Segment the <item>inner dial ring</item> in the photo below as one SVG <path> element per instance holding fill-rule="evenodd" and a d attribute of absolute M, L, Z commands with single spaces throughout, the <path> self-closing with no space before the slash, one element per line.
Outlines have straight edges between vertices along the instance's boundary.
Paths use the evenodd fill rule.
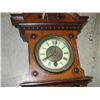
<path fill-rule="evenodd" d="M 45 37 L 38 41 L 37 46 L 36 44 L 35 55 L 36 59 L 38 64 L 44 69 L 47 71 L 56 73 L 64 71 L 68 69 L 72 64 L 74 60 L 74 53 L 73 49 L 69 43 L 69 42 L 65 40 L 62 36 L 58 35 L 49 35 Z"/>
<path fill-rule="evenodd" d="M 49 60 L 53 62 L 57 62 L 61 60 L 63 56 L 63 52 L 62 51 L 59 47 L 55 46 L 52 46 L 48 48 L 46 54 Z M 50 58 L 49 56 L 51 56 Z"/>

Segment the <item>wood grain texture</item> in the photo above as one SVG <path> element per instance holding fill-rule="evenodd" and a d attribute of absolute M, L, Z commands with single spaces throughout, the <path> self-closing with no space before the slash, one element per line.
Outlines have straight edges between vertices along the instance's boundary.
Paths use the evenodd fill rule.
<path fill-rule="evenodd" d="M 28 42 L 29 50 L 29 55 L 30 61 L 29 59 L 30 67 L 30 72 L 31 80 L 42 81 L 43 81 L 58 79 L 73 78 L 80 77 L 84 76 L 84 72 L 80 66 L 78 55 L 77 48 L 76 40 L 77 32 L 75 31 L 66 31 L 68 32 L 64 31 L 26 31 L 25 34 L 26 37 L 29 37 L 27 38 Z M 38 63 L 36 61 L 34 53 L 35 53 L 35 47 L 39 40 L 44 37 L 52 34 L 53 36 L 54 34 L 63 36 L 67 41 L 71 44 L 75 51 L 75 59 L 73 65 L 66 71 L 62 73 L 54 74 L 46 71 L 42 69 Z M 32 75 L 33 71 L 36 71 L 40 74 L 36 77 L 35 77 Z M 79 69 L 79 73 L 75 74 L 77 73 L 73 73 L 73 69 L 75 68 L 78 68 Z M 38 38 L 34 39 L 29 38 L 31 37 L 32 33 L 36 34 L 36 37 Z M 73 39 L 69 39 L 68 36 L 70 33 L 74 35 L 74 38 Z"/>

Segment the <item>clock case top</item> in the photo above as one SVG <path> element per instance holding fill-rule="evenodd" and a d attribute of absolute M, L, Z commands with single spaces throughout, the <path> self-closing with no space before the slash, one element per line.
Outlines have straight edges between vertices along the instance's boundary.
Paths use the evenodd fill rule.
<path fill-rule="evenodd" d="M 11 14 L 11 19 L 12 25 L 13 25 L 17 28 L 19 28 L 20 34 L 20 35 L 24 41 L 28 41 L 27 40 L 24 35 L 24 31 L 27 30 L 74 30 L 78 31 L 79 34 L 80 32 L 80 31 L 87 22 L 88 18 L 88 16 L 80 16 L 76 13 L 45 13 L 44 17 L 43 18 L 43 13 L 24 13 L 20 14 L 16 13 L 15 14 Z"/>
<path fill-rule="evenodd" d="M 87 86 L 86 85 L 90 80 L 91 82 L 92 77 L 89 77 L 85 76 L 84 71 L 80 66 L 78 54 L 77 48 L 77 44 L 76 42 L 77 36 L 80 32 L 83 27 L 87 22 L 88 18 L 88 16 L 79 16 L 78 14 L 74 13 L 44 13 L 46 14 L 40 13 L 23 13 L 21 14 L 11 14 L 11 19 L 12 25 L 13 25 L 17 28 L 18 28 L 20 32 L 20 36 L 22 37 L 23 41 L 27 41 L 28 43 L 29 50 L 29 54 L 30 74 L 33 73 L 33 76 L 31 74 L 31 81 L 22 83 L 21 86 L 66 86 L 64 85 L 69 86 L 69 82 L 70 84 L 70 86 L 82 86 L 83 83 L 83 86 Z M 32 71 L 36 69 L 34 67 L 38 66 L 35 61 L 35 57 L 32 57 L 34 51 L 33 47 L 34 48 L 39 39 L 44 38 L 43 37 L 51 34 L 51 32 L 55 33 L 58 35 L 63 35 L 70 43 L 75 49 L 75 56 L 76 54 L 75 61 L 75 65 L 74 63 L 71 69 L 66 72 L 60 74 L 56 74 L 54 75 L 39 69 L 39 67 L 37 67 L 37 69 L 41 75 L 40 77 L 32 77 L 35 76 L 35 74 L 38 75 L 38 73 L 34 71 L 34 73 Z M 73 74 L 72 71 L 74 68 L 76 72 L 74 73 L 77 73 L 77 68 L 81 71 L 77 74 Z M 42 75 L 44 73 L 45 73 L 43 76 Z M 37 37 L 38 39 L 36 39 Z M 76 67 L 77 66 L 79 67 Z"/>

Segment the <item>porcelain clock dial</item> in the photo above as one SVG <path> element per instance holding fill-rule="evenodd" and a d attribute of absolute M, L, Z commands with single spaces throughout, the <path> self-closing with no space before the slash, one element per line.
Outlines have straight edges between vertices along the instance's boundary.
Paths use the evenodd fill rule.
<path fill-rule="evenodd" d="M 37 62 L 38 62 L 41 67 L 47 71 L 57 73 L 57 72 L 61 72 L 67 70 L 72 64 L 74 60 L 74 51 L 71 45 L 62 37 L 58 35 L 50 35 L 48 36 L 47 36 L 42 39 L 37 43 L 35 53 Z"/>

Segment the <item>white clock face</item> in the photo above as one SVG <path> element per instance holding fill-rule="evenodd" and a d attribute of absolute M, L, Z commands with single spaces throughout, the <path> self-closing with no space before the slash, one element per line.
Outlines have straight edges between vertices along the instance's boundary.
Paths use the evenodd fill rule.
<path fill-rule="evenodd" d="M 38 45 L 37 43 L 36 52 L 36 58 L 41 67 L 42 67 L 46 70 L 52 72 L 61 72 L 69 68 L 71 65 L 73 61 L 73 56 L 74 58 L 73 53 L 73 51 L 69 43 L 63 38 L 59 36 L 51 35 L 53 36 L 49 35 L 51 36 L 46 37 L 39 41 Z"/>

